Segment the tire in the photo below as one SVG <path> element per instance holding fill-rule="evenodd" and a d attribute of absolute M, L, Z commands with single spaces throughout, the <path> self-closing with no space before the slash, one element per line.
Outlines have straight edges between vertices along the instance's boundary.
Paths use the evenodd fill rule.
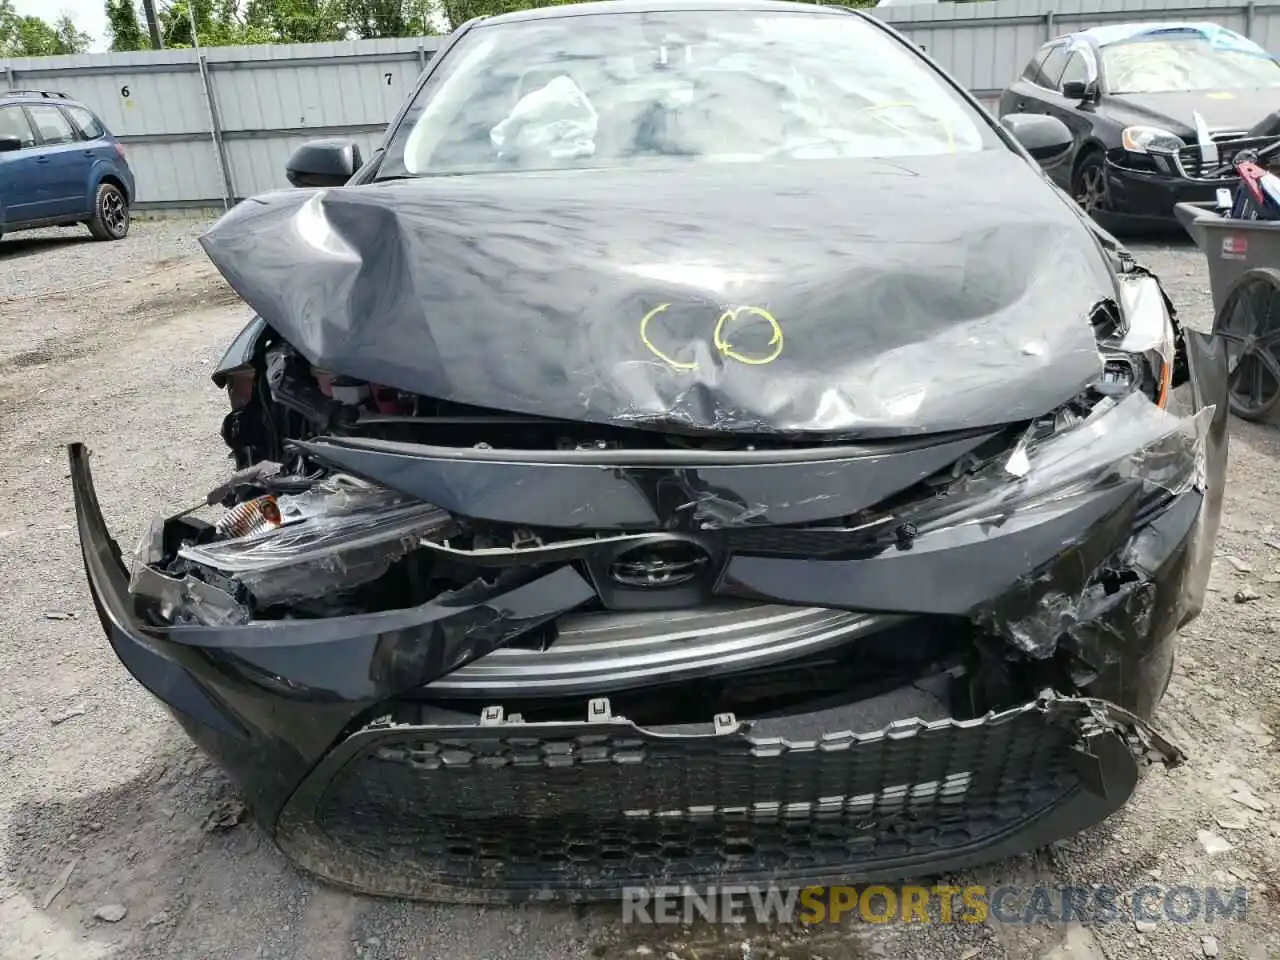
<path fill-rule="evenodd" d="M 1107 212 L 1110 207 L 1107 190 L 1105 161 L 1103 153 L 1095 149 L 1091 149 L 1080 158 L 1072 174 L 1071 187 L 1071 194 L 1087 215 L 1096 219 L 1098 214 Z"/>
<path fill-rule="evenodd" d="M 120 188 L 110 183 L 101 183 L 98 188 L 95 198 L 93 215 L 88 222 L 89 230 L 95 239 L 103 241 L 123 240 L 128 234 L 131 218 L 126 198 Z"/>
<path fill-rule="evenodd" d="M 1269 268 L 1255 268 L 1245 272 L 1231 285 L 1215 318 L 1213 332 L 1225 344 L 1229 369 L 1228 396 L 1230 410 L 1239 418 L 1253 422 L 1270 421 L 1280 405 L 1280 271 Z"/>

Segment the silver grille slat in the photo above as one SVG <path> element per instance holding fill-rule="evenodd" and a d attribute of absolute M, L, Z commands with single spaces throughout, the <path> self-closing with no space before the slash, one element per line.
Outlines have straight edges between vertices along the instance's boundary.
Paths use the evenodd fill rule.
<path fill-rule="evenodd" d="M 596 612 L 564 616 L 558 622 L 558 637 L 547 650 L 501 648 L 433 682 L 428 689 L 435 694 L 464 697 L 506 692 L 528 696 L 616 690 L 661 680 L 673 681 L 777 663 L 836 646 L 903 621 L 905 617 L 767 604 L 727 603 L 687 610 L 630 612 Z"/>
<path fill-rule="evenodd" d="M 1229 173 L 1219 177 L 1209 177 L 1209 173 L 1215 169 L 1231 162 L 1238 151 L 1245 149 L 1260 149 L 1275 142 L 1277 138 L 1273 136 L 1250 137 L 1248 131 L 1219 131 L 1201 134 L 1201 142 L 1184 146 L 1172 155 L 1179 176 L 1189 179 L 1216 182 L 1233 179 L 1234 175 Z"/>

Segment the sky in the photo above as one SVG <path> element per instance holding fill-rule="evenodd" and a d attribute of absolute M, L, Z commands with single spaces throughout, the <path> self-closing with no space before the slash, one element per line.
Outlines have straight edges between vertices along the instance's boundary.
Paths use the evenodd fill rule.
<path fill-rule="evenodd" d="M 68 13 L 76 23 L 79 29 L 89 34 L 94 38 L 89 50 L 95 52 L 107 49 L 106 33 L 105 4 L 102 0 L 14 0 L 14 8 L 19 15 L 32 15 L 39 16 L 51 22 L 62 13 Z"/>

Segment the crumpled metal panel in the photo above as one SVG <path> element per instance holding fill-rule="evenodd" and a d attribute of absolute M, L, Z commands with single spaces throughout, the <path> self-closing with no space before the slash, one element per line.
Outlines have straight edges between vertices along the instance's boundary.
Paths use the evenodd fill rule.
<path fill-rule="evenodd" d="M 238 293 L 312 363 L 340 373 L 445 400 L 543 416 L 624 425 L 660 425 L 752 434 L 805 433 L 845 436 L 947 431 L 1004 423 L 1043 414 L 1088 385 L 1102 369 L 1088 317 L 1096 302 L 1117 297 L 1115 282 L 1080 216 L 1018 155 L 1003 149 L 912 160 L 909 168 L 881 160 L 719 166 L 712 172 L 673 168 L 657 178 L 643 171 L 456 177 L 265 194 L 238 205 L 202 238 L 204 248 Z"/>
<path fill-rule="evenodd" d="M 722 452 L 699 458 L 697 452 L 667 451 L 667 465 L 645 466 L 643 451 L 586 451 L 576 462 L 554 461 L 555 453 L 466 450 L 354 438 L 325 437 L 295 445 L 323 464 L 360 474 L 464 517 L 539 527 L 594 530 L 666 528 L 688 524 L 704 529 L 804 523 L 857 513 L 906 488 L 971 452 L 993 434 L 982 433 L 825 448 L 811 452 L 791 452 L 789 461 Z"/>

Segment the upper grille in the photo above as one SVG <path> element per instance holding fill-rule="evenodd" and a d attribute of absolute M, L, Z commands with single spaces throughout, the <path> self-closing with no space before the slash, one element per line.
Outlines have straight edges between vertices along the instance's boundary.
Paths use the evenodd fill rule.
<path fill-rule="evenodd" d="M 1192 179 L 1216 179 L 1233 176 L 1229 168 L 1238 153 L 1245 150 L 1257 150 L 1275 143 L 1278 138 L 1274 136 L 1250 137 L 1244 132 L 1226 132 L 1212 135 L 1212 139 L 1217 147 L 1218 157 L 1217 161 L 1208 161 L 1203 156 L 1203 149 L 1198 143 L 1182 147 L 1176 154 L 1176 162 L 1180 175 Z M 1220 172 L 1224 167 L 1228 168 L 1225 173 Z"/>
<path fill-rule="evenodd" d="M 546 649 L 501 648 L 430 683 L 429 693 L 444 697 L 537 696 L 579 694 L 590 696 L 647 683 L 666 682 L 738 671 L 794 659 L 847 643 L 896 623 L 904 618 L 819 608 L 722 601 L 694 608 L 655 612 L 604 611 L 565 615 L 558 619 L 556 640 Z"/>

